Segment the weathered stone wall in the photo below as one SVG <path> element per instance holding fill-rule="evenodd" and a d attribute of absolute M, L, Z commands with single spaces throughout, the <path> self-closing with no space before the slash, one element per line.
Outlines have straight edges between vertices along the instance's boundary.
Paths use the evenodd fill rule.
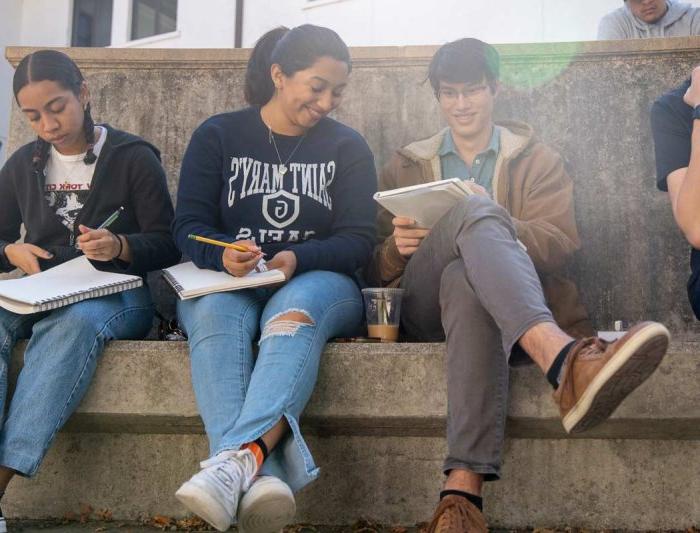
<path fill-rule="evenodd" d="M 576 183 L 577 214 L 584 246 L 571 266 L 597 327 L 608 328 L 614 319 L 635 320 L 646 317 L 662 320 L 678 333 L 695 329 L 695 321 L 686 300 L 685 287 L 688 270 L 688 248 L 674 225 L 666 195 L 656 191 L 648 109 L 655 97 L 681 82 L 695 64 L 700 63 L 700 38 L 624 42 L 551 44 L 501 46 L 504 84 L 497 109 L 497 117 L 523 120 L 533 125 L 541 138 L 561 152 Z M 77 59 L 91 86 L 95 118 L 144 136 L 162 150 L 171 188 L 174 193 L 181 158 L 193 129 L 209 115 L 243 106 L 242 86 L 247 50 L 68 49 L 68 53 Z M 426 68 L 435 47 L 410 47 L 353 49 L 354 67 L 347 96 L 336 117 L 359 130 L 367 139 L 381 167 L 395 148 L 432 133 L 442 125 L 428 84 L 423 84 Z M 16 106 L 12 116 L 10 151 L 33 137 Z M 14 66 L 31 49 L 10 47 L 5 55 Z"/>

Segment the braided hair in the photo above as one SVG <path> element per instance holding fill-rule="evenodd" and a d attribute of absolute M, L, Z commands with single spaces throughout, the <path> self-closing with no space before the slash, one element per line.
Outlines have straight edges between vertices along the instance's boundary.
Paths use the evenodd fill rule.
<path fill-rule="evenodd" d="M 21 89 L 30 83 L 42 81 L 54 81 L 79 97 L 84 79 L 80 70 L 73 60 L 64 53 L 54 50 L 39 50 L 24 57 L 19 64 L 14 74 L 13 81 L 13 92 L 16 100 Z M 91 114 L 89 102 L 84 108 L 83 130 L 87 146 L 87 151 L 83 160 L 86 165 L 94 164 L 97 158 L 94 152 L 95 139 L 94 130 L 95 124 Z M 37 136 L 34 146 L 31 163 L 33 171 L 38 173 L 44 170 L 48 157 L 51 144 Z"/>

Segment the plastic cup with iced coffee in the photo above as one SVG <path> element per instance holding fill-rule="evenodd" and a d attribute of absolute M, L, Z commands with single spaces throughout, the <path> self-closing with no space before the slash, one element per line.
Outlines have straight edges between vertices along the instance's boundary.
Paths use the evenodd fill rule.
<path fill-rule="evenodd" d="M 377 338 L 387 342 L 397 342 L 399 331 L 400 312 L 403 289 L 395 288 L 366 288 L 362 290 L 365 308 L 367 322 L 368 334 L 369 338 Z"/>

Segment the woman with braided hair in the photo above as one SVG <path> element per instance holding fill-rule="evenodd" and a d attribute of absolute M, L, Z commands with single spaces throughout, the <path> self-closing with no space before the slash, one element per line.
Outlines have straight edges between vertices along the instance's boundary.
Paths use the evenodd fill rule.
<path fill-rule="evenodd" d="M 0 171 L 0 271 L 7 272 L 17 268 L 29 276 L 84 254 L 96 269 L 140 275 L 178 263 L 180 255 L 169 233 L 173 210 L 158 150 L 141 138 L 105 125 L 96 125 L 91 117 L 89 88 L 76 64 L 61 51 L 41 50 L 26 56 L 17 67 L 13 81 L 14 98 L 38 138 L 17 150 Z M 0 413 L 7 411 L 0 430 L 0 498 L 13 475 L 34 476 L 56 433 L 77 406 L 88 387 L 106 340 L 144 338 L 151 328 L 154 310 L 148 287 L 143 287 L 84 301 L 47 312 L 19 315 L 0 308 Z M 12 400 L 7 404 L 7 365 L 13 345 L 22 338 L 29 340 Z M 95 229 L 120 207 L 120 217 L 106 229 Z M 22 223 L 26 231 L 23 243 L 17 243 Z M 0 513 L 0 533 L 6 529 Z"/>

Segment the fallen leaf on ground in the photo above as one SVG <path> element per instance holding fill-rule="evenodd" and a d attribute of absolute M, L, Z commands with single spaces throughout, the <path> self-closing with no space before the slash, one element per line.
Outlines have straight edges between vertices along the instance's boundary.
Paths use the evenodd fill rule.
<path fill-rule="evenodd" d="M 210 526 L 204 521 L 201 518 L 194 516 L 183 519 L 177 520 L 175 524 L 178 530 L 193 531 L 198 531 L 211 530 L 211 526 Z"/>
<path fill-rule="evenodd" d="M 170 517 L 165 516 L 161 515 L 156 515 L 145 520 L 143 524 L 163 530 L 164 530 L 174 524 L 174 520 Z"/>
<path fill-rule="evenodd" d="M 93 512 L 93 508 L 88 504 L 84 503 L 80 505 L 80 522 L 82 523 L 86 523 L 89 519 Z"/>

